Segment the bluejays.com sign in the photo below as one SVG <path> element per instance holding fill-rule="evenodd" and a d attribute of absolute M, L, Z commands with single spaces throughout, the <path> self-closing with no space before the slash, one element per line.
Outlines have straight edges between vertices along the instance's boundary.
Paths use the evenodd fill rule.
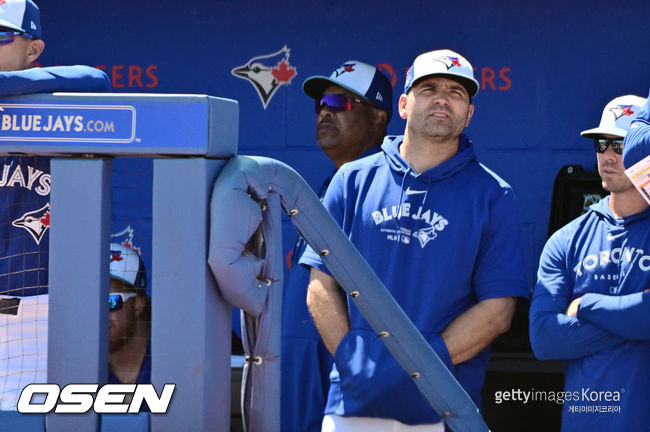
<path fill-rule="evenodd" d="M 26 141 L 119 143 L 130 143 L 135 140 L 136 110 L 130 106 L 89 105 L 8 104 L 0 105 L 0 141 Z"/>

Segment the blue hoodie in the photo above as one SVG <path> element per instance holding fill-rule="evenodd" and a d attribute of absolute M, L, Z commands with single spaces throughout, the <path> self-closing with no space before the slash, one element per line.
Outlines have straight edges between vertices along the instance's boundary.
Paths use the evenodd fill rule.
<path fill-rule="evenodd" d="M 334 177 L 324 198 L 324 204 L 450 370 L 480 408 L 480 394 L 489 357 L 489 348 L 471 359 L 454 367 L 440 333 L 455 318 L 480 301 L 495 297 L 528 296 L 519 228 L 512 190 L 506 183 L 477 162 L 469 139 L 462 135 L 458 153 L 449 160 L 417 175 L 399 153 L 400 137 L 386 137 L 382 146 L 383 152 L 343 165 Z M 348 302 L 351 329 L 341 342 L 336 352 L 326 413 L 347 416 L 391 418 L 407 424 L 439 423 L 440 418 L 422 397 L 414 383 L 390 354 L 352 302 Z M 327 272 L 321 259 L 308 247 L 300 262 Z"/>
<path fill-rule="evenodd" d="M 650 288 L 650 209 L 629 217 L 617 218 L 612 214 L 607 197 L 592 206 L 588 212 L 556 232 L 548 241 L 541 256 L 537 282 L 530 308 L 530 334 L 532 347 L 538 359 L 565 359 L 565 391 L 561 431 L 650 431 L 650 410 L 647 405 L 650 391 L 650 294 L 643 291 Z M 568 305 L 577 297 L 582 297 L 576 318 L 564 315 Z"/>

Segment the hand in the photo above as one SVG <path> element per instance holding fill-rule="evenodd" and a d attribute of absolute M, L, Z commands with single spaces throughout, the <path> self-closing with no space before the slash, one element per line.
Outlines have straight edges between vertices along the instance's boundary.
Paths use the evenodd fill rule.
<path fill-rule="evenodd" d="M 581 299 L 581 297 L 578 297 L 571 302 L 566 311 L 566 315 L 570 316 L 571 317 L 577 317 L 577 313 L 578 309 Z"/>

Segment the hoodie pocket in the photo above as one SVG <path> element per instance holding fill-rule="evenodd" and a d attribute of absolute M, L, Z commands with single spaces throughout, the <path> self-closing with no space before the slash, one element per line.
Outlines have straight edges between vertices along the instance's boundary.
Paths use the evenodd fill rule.
<path fill-rule="evenodd" d="M 343 338 L 335 354 L 335 361 L 338 374 L 335 378 L 339 388 L 339 413 L 347 416 L 382 417 L 392 418 L 410 424 L 439 422 L 439 417 L 420 393 L 412 378 L 404 370 L 372 330 L 353 329 Z M 448 352 L 440 336 L 428 334 L 427 339 L 443 362 L 454 373 Z"/>

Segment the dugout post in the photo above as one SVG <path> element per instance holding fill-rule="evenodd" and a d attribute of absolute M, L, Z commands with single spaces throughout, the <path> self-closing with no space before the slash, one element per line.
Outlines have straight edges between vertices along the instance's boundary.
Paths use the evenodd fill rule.
<path fill-rule="evenodd" d="M 61 385 L 88 382 L 103 384 L 107 380 L 108 348 L 108 310 L 107 306 L 111 203 L 111 157 L 115 155 L 158 157 L 154 162 L 152 257 L 151 279 L 152 283 L 152 383 L 160 395 L 164 384 L 175 383 L 176 387 L 168 412 L 150 416 L 150 430 L 228 430 L 230 411 L 230 387 L 231 309 L 220 296 L 207 266 L 209 203 L 212 184 L 226 160 L 237 153 L 238 122 L 238 102 L 201 95 L 80 94 L 63 93 L 51 95 L 32 95 L 0 99 L 1 116 L 73 117 L 72 127 L 54 130 L 9 130 L 0 134 L 0 152 L 55 156 L 52 166 L 49 303 L 48 382 Z M 47 415 L 47 431 L 108 431 L 112 426 L 91 411 L 82 415 Z M 142 430 L 140 419 L 126 417 L 119 427 L 121 431 Z"/>

